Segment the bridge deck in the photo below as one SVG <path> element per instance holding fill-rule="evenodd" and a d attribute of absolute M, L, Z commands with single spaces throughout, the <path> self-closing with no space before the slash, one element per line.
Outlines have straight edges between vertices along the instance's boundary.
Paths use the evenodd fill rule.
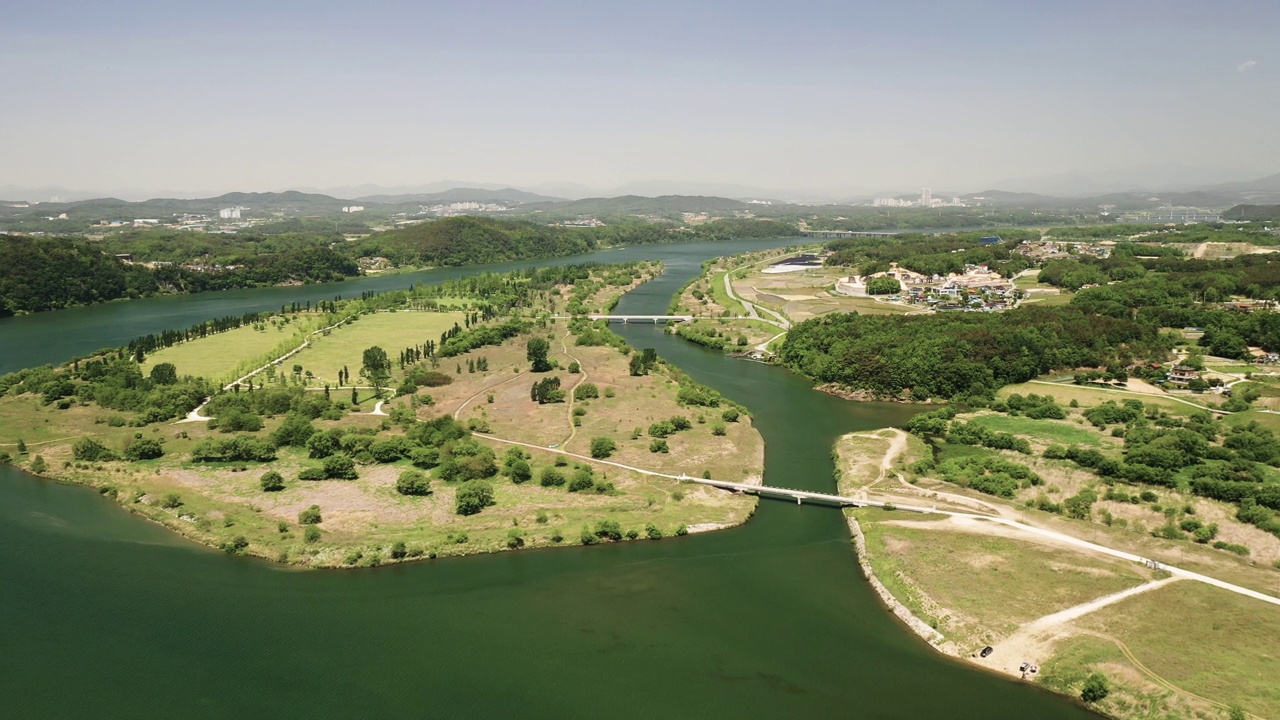
<path fill-rule="evenodd" d="M 567 316 L 563 315 L 553 316 L 553 319 L 571 319 L 574 317 L 585 317 L 591 320 L 596 320 L 619 321 L 625 322 L 634 321 L 657 322 L 665 320 L 684 321 L 690 321 L 694 317 L 690 315 L 621 315 L 599 314 L 589 314 L 584 316 Z"/>
<path fill-rule="evenodd" d="M 901 510 L 924 513 L 935 512 L 935 508 L 901 505 L 865 499 L 770 486 L 756 485 L 700 478 L 685 477 L 681 479 L 723 489 L 760 495 L 795 498 L 799 505 L 805 500 L 845 506 L 866 507 L 884 507 L 888 505 Z"/>

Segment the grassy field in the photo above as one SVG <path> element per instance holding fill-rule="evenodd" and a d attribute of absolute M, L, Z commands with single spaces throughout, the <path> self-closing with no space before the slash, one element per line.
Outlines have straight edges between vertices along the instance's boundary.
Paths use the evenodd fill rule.
<path fill-rule="evenodd" d="M 1229 425 L 1236 426 L 1246 425 L 1252 421 L 1275 432 L 1280 433 L 1280 414 L 1255 410 L 1243 411 L 1245 412 L 1234 413 L 1223 418 L 1224 422 Z"/>
<path fill-rule="evenodd" d="M 853 510 L 866 536 L 868 552 L 877 575 L 898 599 L 961 647 L 980 647 L 1012 632 L 1024 622 L 1136 585 L 1146 580 L 1132 564 L 1110 559 L 1080 556 L 1057 547 L 958 530 L 948 521 L 915 522 L 916 518 L 877 509 Z"/>
<path fill-rule="evenodd" d="M 974 417 L 972 421 L 993 431 L 1010 433 L 1027 437 L 1031 440 L 1040 440 L 1070 445 L 1072 444 L 1097 446 L 1102 444 L 1102 437 L 1090 427 L 1082 427 L 1068 421 L 1042 420 L 996 414 Z"/>
<path fill-rule="evenodd" d="M 159 351 L 147 357 L 142 367 L 144 374 L 158 363 L 174 363 L 179 375 L 188 375 L 226 382 L 236 379 L 232 376 L 246 360 L 264 356 L 283 344 L 289 344 L 295 347 L 302 342 L 296 325 L 292 323 L 287 325 L 267 325 L 265 330 L 256 330 L 250 325 L 173 346 Z"/>
<path fill-rule="evenodd" d="M 747 313 L 744 306 L 738 301 L 729 297 L 725 289 L 725 276 L 731 271 L 726 271 L 715 274 L 711 278 L 709 284 L 711 294 L 714 302 L 721 307 L 728 309 L 733 315 L 746 315 Z"/>
<path fill-rule="evenodd" d="M 1110 400 L 1118 403 L 1128 399 L 1135 399 L 1147 404 L 1154 404 L 1173 414 L 1187 415 L 1200 409 L 1166 396 L 1115 391 L 1103 388 L 1081 386 L 1068 383 L 1054 383 L 1048 384 L 1031 382 L 1005 386 L 996 393 L 998 397 L 1005 398 L 1012 394 L 1026 395 L 1030 394 L 1051 395 L 1061 404 L 1066 404 L 1075 399 L 1083 408 L 1091 407 Z M 1206 399 L 1202 396 L 1186 398 L 1193 403 L 1201 403 Z"/>
<path fill-rule="evenodd" d="M 356 322 L 338 328 L 325 335 L 316 335 L 311 338 L 311 345 L 287 361 L 285 365 L 300 364 L 305 371 L 311 371 L 319 383 L 336 384 L 338 372 L 345 366 L 355 378 L 361 367 L 363 350 L 373 346 L 383 347 L 393 362 L 393 375 L 397 374 L 394 365 L 399 352 L 406 347 L 432 341 L 439 343 L 441 334 L 455 324 L 464 325 L 464 314 L 457 312 L 383 312 L 360 316 Z"/>
<path fill-rule="evenodd" d="M 1105 636 L 1080 638 L 1061 645 L 1052 661 L 1045 664 L 1045 682 L 1052 687 L 1069 684 L 1096 668 L 1103 668 L 1112 679 L 1140 686 L 1165 681 L 1185 691 L 1229 705 L 1235 705 L 1262 719 L 1280 716 L 1280 608 L 1200 583 L 1182 581 L 1126 600 L 1075 620 L 1076 627 Z M 1126 656 L 1117 641 L 1132 655 Z"/>
<path fill-rule="evenodd" d="M 1022 304 L 1028 305 L 1059 306 L 1070 304 L 1074 297 L 1073 293 L 1062 292 L 1057 294 L 1033 294 L 1023 300 Z"/>

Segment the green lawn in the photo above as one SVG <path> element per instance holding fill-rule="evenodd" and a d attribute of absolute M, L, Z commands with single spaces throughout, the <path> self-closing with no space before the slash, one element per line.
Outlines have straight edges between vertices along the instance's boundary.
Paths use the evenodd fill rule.
<path fill-rule="evenodd" d="M 1092 431 L 1090 426 L 1080 426 L 1064 421 L 1031 419 L 1023 417 L 1014 417 L 1003 415 L 985 415 L 973 419 L 973 422 L 994 431 L 1026 436 L 1063 444 L 1102 445 L 1102 440 L 1099 433 Z"/>
<path fill-rule="evenodd" d="M 1257 422 L 1262 426 L 1272 430 L 1272 431 L 1280 433 L 1280 414 L 1265 412 L 1254 410 L 1251 410 L 1229 415 L 1222 418 L 1225 423 L 1229 425 L 1236 426 L 1246 425 L 1251 422 Z"/>
<path fill-rule="evenodd" d="M 730 298 L 725 291 L 725 276 L 728 271 L 714 274 L 710 279 L 709 284 L 713 302 L 727 309 L 732 313 L 736 315 L 746 315 L 747 313 L 743 305 L 736 300 Z"/>
<path fill-rule="evenodd" d="M 286 344 L 295 347 L 302 342 L 297 336 L 298 325 L 296 320 L 290 324 L 279 326 L 267 324 L 264 331 L 255 330 L 252 326 L 246 326 L 173 346 L 159 351 L 147 357 L 142 367 L 143 374 L 148 373 L 153 366 L 160 363 L 173 363 L 179 375 L 191 375 L 224 382 L 234 379 L 233 374 L 247 361 L 257 359 Z M 292 316 L 299 319 L 305 316 Z"/>
<path fill-rule="evenodd" d="M 407 347 L 431 341 L 439 343 L 441 334 L 456 324 L 464 325 L 464 314 L 456 312 L 395 312 L 363 315 L 354 323 L 337 328 L 327 335 L 316 335 L 311 338 L 311 345 L 284 363 L 289 366 L 299 363 L 304 371 L 311 371 L 318 382 L 336 384 L 338 371 L 346 366 L 355 379 L 361 368 L 363 350 L 373 346 L 380 346 L 393 362 L 393 372 L 399 352 Z"/>

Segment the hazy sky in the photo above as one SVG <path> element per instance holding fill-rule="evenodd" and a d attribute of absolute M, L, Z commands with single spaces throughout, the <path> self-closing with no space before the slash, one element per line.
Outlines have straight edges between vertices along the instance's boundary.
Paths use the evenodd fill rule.
<path fill-rule="evenodd" d="M 652 179 L 844 193 L 919 186 L 976 191 L 998 181 L 1074 172 L 1171 165 L 1213 169 L 1244 178 L 1280 172 L 1280 7 L 1277 0 L 977 2 L 665 2 L 483 2 L 319 2 L 75 2 L 7 0 L 0 22 L 0 185 L 165 191 L 262 190 L 361 184 L 408 185 L 448 179 L 533 186 L 570 182 L 601 190 Z"/>

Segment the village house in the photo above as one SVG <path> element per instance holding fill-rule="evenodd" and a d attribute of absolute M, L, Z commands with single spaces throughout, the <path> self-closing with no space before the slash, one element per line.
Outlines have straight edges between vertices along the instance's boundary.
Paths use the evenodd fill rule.
<path fill-rule="evenodd" d="M 1176 365 L 1168 371 L 1168 381 L 1180 385 L 1184 385 L 1200 378 L 1199 372 L 1192 368 L 1182 365 Z"/>

